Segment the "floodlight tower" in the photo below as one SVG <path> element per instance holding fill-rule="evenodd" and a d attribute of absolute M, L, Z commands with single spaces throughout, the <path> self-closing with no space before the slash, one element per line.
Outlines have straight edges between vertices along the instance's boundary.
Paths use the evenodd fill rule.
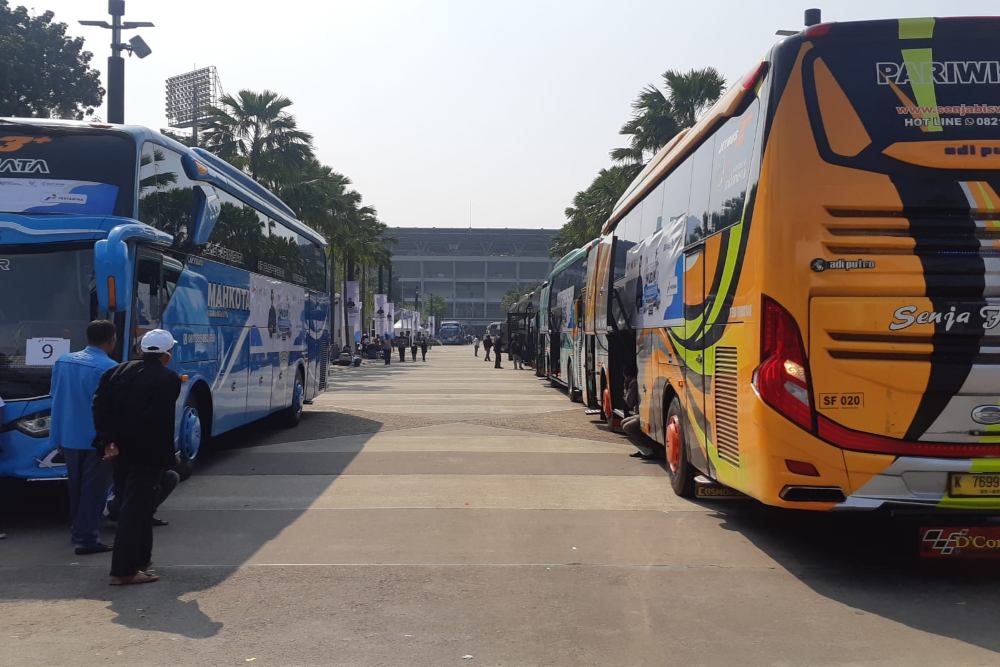
<path fill-rule="evenodd" d="M 134 36 L 126 43 L 121 42 L 121 31 L 144 27 L 155 27 L 152 22 L 123 22 L 125 7 L 125 0 L 108 0 L 108 12 L 111 16 L 113 22 L 89 20 L 78 22 L 82 25 L 112 30 L 111 55 L 108 60 L 107 121 L 113 123 L 124 123 L 124 59 L 121 54 L 125 50 L 141 59 L 151 54 L 151 49 L 140 36 Z"/>

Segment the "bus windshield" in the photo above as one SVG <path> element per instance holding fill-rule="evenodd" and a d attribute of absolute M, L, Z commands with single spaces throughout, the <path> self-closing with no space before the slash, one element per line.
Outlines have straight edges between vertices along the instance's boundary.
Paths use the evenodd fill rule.
<path fill-rule="evenodd" d="M 47 395 L 52 366 L 59 353 L 84 348 L 86 326 L 97 314 L 92 250 L 65 246 L 57 250 L 47 245 L 42 252 L 0 251 L 0 397 L 6 400 Z"/>
<path fill-rule="evenodd" d="M 114 133 L 103 132 L 71 131 L 11 123 L 0 123 L 0 212 L 32 214 L 68 214 L 133 216 L 133 188 L 135 169 L 134 145 L 131 139 Z"/>

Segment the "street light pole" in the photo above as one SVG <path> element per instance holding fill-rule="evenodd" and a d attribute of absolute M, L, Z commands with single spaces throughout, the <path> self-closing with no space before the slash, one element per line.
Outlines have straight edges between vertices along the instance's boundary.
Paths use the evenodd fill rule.
<path fill-rule="evenodd" d="M 155 26 L 150 22 L 123 22 L 125 7 L 125 0 L 108 0 L 108 12 L 113 20 L 110 24 L 106 21 L 80 21 L 80 25 L 110 29 L 112 34 L 111 53 L 108 62 L 107 119 L 110 123 L 124 123 L 124 59 L 121 54 L 125 51 L 137 55 L 141 60 L 152 52 L 140 36 L 133 37 L 127 44 L 121 41 L 121 30 Z"/>

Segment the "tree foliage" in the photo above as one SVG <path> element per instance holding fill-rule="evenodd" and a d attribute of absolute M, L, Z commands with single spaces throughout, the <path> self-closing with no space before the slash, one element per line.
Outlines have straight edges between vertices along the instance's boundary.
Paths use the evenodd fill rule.
<path fill-rule="evenodd" d="M 615 164 L 600 171 L 588 187 L 575 195 L 571 206 L 565 209 L 567 221 L 556 236 L 550 251 L 553 256 L 561 256 L 573 249 L 580 247 L 600 234 L 601 229 L 610 216 L 616 203 L 631 182 L 654 155 L 684 128 L 694 125 L 699 115 L 720 97 L 725 87 L 725 81 L 716 69 L 709 67 L 683 72 L 668 70 L 662 74 L 662 88 L 651 84 L 642 89 L 632 104 L 633 115 L 620 129 L 620 134 L 628 137 L 628 146 L 612 149 L 610 155 Z"/>
<path fill-rule="evenodd" d="M 298 128 L 296 118 L 286 110 L 293 104 L 289 98 L 268 90 L 260 92 L 242 90 L 235 96 L 224 94 L 218 107 L 209 107 L 206 122 L 205 145 L 222 157 L 245 170 L 253 178 L 273 188 L 295 180 L 313 157 L 312 135 Z"/>
<path fill-rule="evenodd" d="M 272 91 L 241 90 L 236 96 L 227 95 L 222 98 L 218 107 L 211 108 L 204 136 L 205 147 L 230 162 L 267 186 L 295 211 L 298 218 L 324 235 L 329 242 L 329 251 L 341 272 L 334 284 L 345 278 L 347 264 L 359 268 L 363 285 L 368 275 L 368 269 L 389 266 L 391 239 L 386 238 L 386 225 L 380 221 L 374 208 L 365 204 L 348 177 L 321 163 L 314 155 L 311 134 L 299 128 L 295 117 L 289 110 L 293 103 L 290 99 Z M 370 294 L 363 288 L 366 303 Z"/>
<path fill-rule="evenodd" d="M 0 0 L 0 116 L 49 117 L 80 119 L 91 115 L 103 99 L 104 91 L 100 84 L 100 73 L 89 66 L 94 54 L 83 50 L 84 39 L 67 37 L 65 23 L 53 22 L 54 12 L 48 11 L 33 17 L 23 5 L 11 9 L 8 0 Z"/>
<path fill-rule="evenodd" d="M 500 306 L 503 312 L 508 312 L 511 307 L 523 296 L 534 289 L 538 285 L 526 285 L 518 284 L 508 289 L 501 298 L 500 302 Z"/>
<path fill-rule="evenodd" d="M 444 316 L 447 310 L 447 303 L 444 297 L 434 294 L 429 294 L 424 301 L 421 312 L 424 317 L 433 316 L 440 322 L 440 318 Z"/>
<path fill-rule="evenodd" d="M 601 228 L 610 216 L 615 204 L 633 177 L 627 168 L 620 165 L 602 169 L 586 190 L 576 193 L 571 206 L 564 209 L 567 221 L 555 237 L 550 251 L 553 256 L 559 257 L 576 248 L 580 247 L 600 234 Z"/>

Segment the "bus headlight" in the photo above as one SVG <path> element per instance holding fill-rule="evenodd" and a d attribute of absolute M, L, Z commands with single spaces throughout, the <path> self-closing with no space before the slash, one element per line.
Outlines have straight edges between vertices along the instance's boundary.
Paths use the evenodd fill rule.
<path fill-rule="evenodd" d="M 51 423 L 51 414 L 36 414 L 21 419 L 16 424 L 16 428 L 23 433 L 32 437 L 48 437 Z"/>

